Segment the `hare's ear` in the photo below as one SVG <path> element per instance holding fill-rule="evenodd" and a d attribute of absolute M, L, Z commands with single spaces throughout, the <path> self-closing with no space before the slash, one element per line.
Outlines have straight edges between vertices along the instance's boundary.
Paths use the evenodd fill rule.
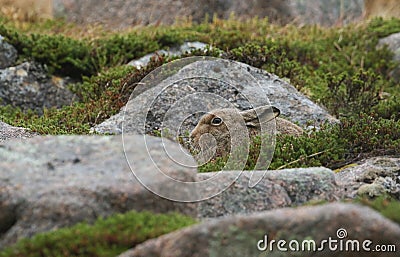
<path fill-rule="evenodd" d="M 275 118 L 280 115 L 280 110 L 277 108 L 273 106 L 262 106 L 254 109 L 252 109 L 245 111 L 240 112 L 244 119 L 246 126 L 252 127 L 256 127 L 263 123 L 267 122 Z"/>

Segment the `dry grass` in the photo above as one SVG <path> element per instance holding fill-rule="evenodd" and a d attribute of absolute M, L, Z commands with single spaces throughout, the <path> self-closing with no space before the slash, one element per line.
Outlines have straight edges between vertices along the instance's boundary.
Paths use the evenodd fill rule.
<path fill-rule="evenodd" d="M 49 19 L 53 17 L 53 0 L 0 0 L 0 14 L 9 18 L 15 21 L 25 22 L 28 21 L 35 21 L 41 19 Z"/>
<path fill-rule="evenodd" d="M 400 5 L 398 0 L 364 0 L 365 4 L 365 11 L 364 15 L 369 18 L 374 17 L 381 17 L 388 18 L 395 17 L 400 18 Z"/>

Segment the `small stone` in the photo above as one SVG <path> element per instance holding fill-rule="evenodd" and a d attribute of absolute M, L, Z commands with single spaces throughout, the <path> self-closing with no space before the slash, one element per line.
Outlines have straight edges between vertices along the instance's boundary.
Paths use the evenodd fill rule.
<path fill-rule="evenodd" d="M 370 197 L 376 197 L 381 195 L 385 193 L 386 191 L 383 185 L 382 185 L 378 183 L 374 183 L 370 184 L 365 184 L 359 187 L 358 191 L 357 192 L 358 195 L 362 196 L 366 195 Z"/>

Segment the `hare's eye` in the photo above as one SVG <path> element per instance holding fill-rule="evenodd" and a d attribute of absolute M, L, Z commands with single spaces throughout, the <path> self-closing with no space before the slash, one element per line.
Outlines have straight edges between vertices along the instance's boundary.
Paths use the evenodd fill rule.
<path fill-rule="evenodd" d="M 222 119 L 218 117 L 215 117 L 211 120 L 211 124 L 216 126 L 221 125 L 223 121 L 222 120 Z"/>

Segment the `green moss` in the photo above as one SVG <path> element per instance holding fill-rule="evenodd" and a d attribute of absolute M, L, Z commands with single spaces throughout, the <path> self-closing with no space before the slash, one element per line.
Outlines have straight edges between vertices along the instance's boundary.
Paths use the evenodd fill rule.
<path fill-rule="evenodd" d="M 400 201 L 399 201 L 392 197 L 388 195 L 383 195 L 375 198 L 363 197 L 356 198 L 355 202 L 357 203 L 368 206 L 374 209 L 379 212 L 384 216 L 400 224 Z"/>
<path fill-rule="evenodd" d="M 59 109 L 45 109 L 42 117 L 32 111 L 22 112 L 20 109 L 9 106 L 0 106 L 0 119 L 4 122 L 17 126 L 28 128 L 41 134 L 87 134 L 92 126 L 104 120 L 117 112 L 126 102 L 129 97 L 132 87 L 124 87 L 123 78 L 126 74 L 133 73 L 138 82 L 145 75 L 144 72 L 135 71 L 132 67 L 125 66 L 123 67 L 116 67 L 104 72 L 97 76 L 89 78 L 85 77 L 83 82 L 75 85 L 71 89 L 80 99 L 79 101 Z"/>
<path fill-rule="evenodd" d="M 282 78 L 288 78 L 294 80 L 301 72 L 301 67 L 300 63 L 294 60 L 290 60 L 287 55 L 286 50 L 276 42 L 269 41 L 262 44 L 258 44 L 250 43 L 240 47 L 230 50 L 227 54 L 227 58 L 237 61 L 246 63 L 254 67 L 261 68 Z"/>
<path fill-rule="evenodd" d="M 75 78 L 79 78 L 83 75 L 91 75 L 96 72 L 93 60 L 91 54 L 91 49 L 86 42 L 76 40 L 60 35 L 51 36 L 38 34 L 26 35 L 0 25 L 0 34 L 15 47 L 21 56 L 19 58 L 25 58 L 32 59 L 47 65 L 51 73 L 57 73 L 63 75 L 67 75 Z"/>
<path fill-rule="evenodd" d="M 384 194 L 377 197 L 372 198 L 367 196 L 358 197 L 352 200 L 346 200 L 345 203 L 352 203 L 364 205 L 369 207 L 375 210 L 380 213 L 387 218 L 395 222 L 400 224 L 400 215 L 399 217 L 400 209 L 400 201 L 393 197 L 387 194 Z M 327 204 L 327 201 L 323 200 L 319 201 L 311 201 L 304 204 L 307 206 L 316 206 L 320 205 Z"/>
<path fill-rule="evenodd" d="M 394 92 L 389 98 L 379 102 L 373 109 L 374 112 L 380 117 L 387 118 L 385 119 L 389 119 L 391 118 L 396 120 L 400 120 L 400 100 L 398 96 Z"/>
<path fill-rule="evenodd" d="M 372 20 L 371 21 L 368 28 L 368 30 L 372 33 L 373 33 L 377 36 L 382 38 L 394 33 L 400 32 L 400 21 L 399 19 L 391 18 L 393 19 L 386 20 L 382 18 L 376 18 Z"/>
<path fill-rule="evenodd" d="M 140 243 L 145 241 L 195 223 L 192 218 L 178 214 L 154 214 L 147 212 L 130 212 L 123 214 L 118 214 L 104 219 L 100 219 L 92 225 L 81 223 L 69 228 L 63 228 L 54 231 L 36 235 L 31 238 L 22 240 L 13 246 L 0 252 L 1 257 L 12 257 L 50 256 L 115 256 L 131 248 Z"/>
<path fill-rule="evenodd" d="M 2 121 L 15 126 L 19 126 L 31 129 L 31 130 L 40 134 L 84 134 L 89 133 L 90 123 L 86 121 L 90 118 L 85 105 L 80 103 L 76 103 L 58 110 L 56 109 L 45 109 L 42 116 L 40 116 L 32 111 L 26 112 L 21 111 L 20 109 L 9 106 L 0 106 L 0 111 L 1 113 L 0 118 Z"/>
<path fill-rule="evenodd" d="M 163 42 L 163 38 L 168 37 L 168 33 L 161 34 L 154 38 L 150 38 L 147 34 L 132 33 L 111 35 L 103 38 L 87 39 L 79 40 L 61 35 L 33 34 L 27 34 L 22 33 L 17 30 L 0 25 L 0 34 L 17 49 L 20 55 L 20 59 L 31 59 L 47 65 L 50 71 L 48 72 L 80 79 L 84 76 L 92 76 L 105 69 L 125 64 L 131 60 L 142 56 L 163 47 L 182 42 L 182 39 L 171 38 L 169 42 Z"/>
<path fill-rule="evenodd" d="M 351 77 L 344 73 L 337 76 L 332 76 L 332 74 L 327 74 L 328 90 L 329 88 L 327 95 L 322 99 L 326 103 L 326 107 L 330 110 L 332 114 L 338 117 L 343 115 L 348 116 L 352 114 L 356 114 L 361 112 L 370 113 L 374 106 L 378 105 L 380 98 L 380 93 L 383 89 L 384 81 L 375 73 L 371 71 L 365 71 L 361 70 Z"/>

